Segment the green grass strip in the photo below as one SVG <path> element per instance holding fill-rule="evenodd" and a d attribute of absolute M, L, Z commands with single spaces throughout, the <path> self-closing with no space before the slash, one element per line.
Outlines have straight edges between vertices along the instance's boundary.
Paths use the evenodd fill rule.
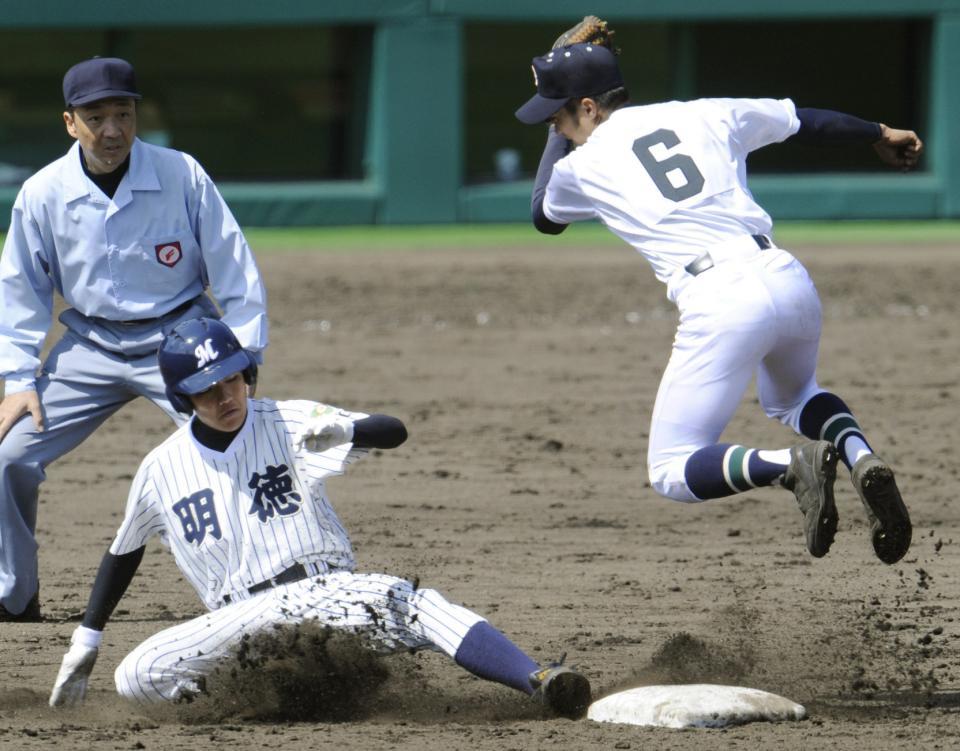
<path fill-rule="evenodd" d="M 787 221 L 774 223 L 774 234 L 783 245 L 796 244 L 847 245 L 868 244 L 902 245 L 927 244 L 960 244 L 960 221 L 850 221 L 825 222 L 819 221 Z"/>
<path fill-rule="evenodd" d="M 577 245 L 613 242 L 621 242 L 602 227 L 586 225 L 572 227 L 560 236 L 553 237 L 540 234 L 531 224 L 457 224 L 452 225 L 402 226 L 366 226 L 315 228 L 252 228 L 245 231 L 249 241 L 255 249 L 275 250 L 310 249 L 339 251 L 440 249 L 451 248 L 476 248 L 565 244 Z"/>
<path fill-rule="evenodd" d="M 288 228 L 249 228 L 244 231 L 255 252 L 306 250 L 341 252 L 460 248 L 473 249 L 496 247 L 607 245 L 625 245 L 622 241 L 598 223 L 575 224 L 559 236 L 541 235 L 530 224 L 464 224 L 417 226 L 367 226 Z M 776 223 L 774 232 L 777 242 L 784 247 L 807 245 L 887 245 L 960 244 L 960 221 L 785 221 Z"/>
<path fill-rule="evenodd" d="M 250 228 L 245 232 L 256 251 L 313 249 L 339 252 L 427 249 L 537 246 L 619 244 L 624 243 L 598 223 L 572 225 L 560 236 L 544 236 L 528 224 L 468 224 L 421 226 L 372 226 L 313 228 Z M 956 221 L 847 221 L 843 222 L 785 221 L 776 224 L 774 233 L 778 243 L 786 247 L 793 245 L 910 245 L 960 243 L 960 222 Z"/>

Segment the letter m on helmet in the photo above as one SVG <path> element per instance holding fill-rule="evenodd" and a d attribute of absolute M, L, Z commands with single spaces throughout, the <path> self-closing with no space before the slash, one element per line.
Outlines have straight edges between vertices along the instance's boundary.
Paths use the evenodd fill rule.
<path fill-rule="evenodd" d="M 207 338 L 204 342 L 196 347 L 195 351 L 195 355 L 197 359 L 197 369 L 202 368 L 214 360 L 219 356 L 219 352 L 215 349 L 211 338 Z"/>

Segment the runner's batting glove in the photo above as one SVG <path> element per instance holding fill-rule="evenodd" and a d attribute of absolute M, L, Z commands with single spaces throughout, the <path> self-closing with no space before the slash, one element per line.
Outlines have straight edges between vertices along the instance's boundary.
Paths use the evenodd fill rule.
<path fill-rule="evenodd" d="M 85 698 L 89 677 L 97 659 L 102 632 L 80 626 L 73 632 L 70 648 L 63 658 L 49 701 L 50 707 L 71 707 L 82 703 Z"/>
<path fill-rule="evenodd" d="M 294 438 L 294 445 L 297 450 L 303 449 L 319 453 L 343 444 L 350 443 L 353 439 L 354 430 L 353 421 L 331 407 L 317 407 L 310 418 L 297 433 Z"/>

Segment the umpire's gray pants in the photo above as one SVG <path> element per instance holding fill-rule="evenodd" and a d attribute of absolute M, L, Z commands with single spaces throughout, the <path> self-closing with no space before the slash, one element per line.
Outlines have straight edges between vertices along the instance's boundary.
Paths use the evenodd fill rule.
<path fill-rule="evenodd" d="M 138 396 L 149 398 L 179 425 L 187 418 L 176 412 L 167 400 L 157 361 L 155 344 L 139 357 L 114 353 L 96 345 L 69 329 L 52 349 L 37 380 L 37 389 L 43 413 L 45 430 L 37 433 L 29 413 L 18 421 L 0 443 L 0 601 L 10 613 L 21 613 L 38 590 L 38 546 L 35 539 L 39 485 L 46 477 L 47 466 L 79 445 L 111 415 Z M 204 315 L 218 315 L 206 298 L 201 298 L 186 313 L 152 325 L 151 340 L 161 337 L 181 320 Z M 111 334 L 108 330 L 89 332 L 100 339 Z M 118 498 L 118 509 L 122 510 L 126 498 Z"/>

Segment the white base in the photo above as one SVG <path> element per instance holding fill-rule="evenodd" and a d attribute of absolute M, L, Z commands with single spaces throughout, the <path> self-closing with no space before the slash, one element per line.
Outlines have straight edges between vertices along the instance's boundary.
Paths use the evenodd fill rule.
<path fill-rule="evenodd" d="M 803 720 L 807 713 L 803 706 L 778 695 L 750 688 L 709 684 L 661 685 L 633 688 L 607 696 L 595 702 L 589 707 L 587 717 L 593 721 L 676 728 L 713 728 L 759 721 Z"/>

